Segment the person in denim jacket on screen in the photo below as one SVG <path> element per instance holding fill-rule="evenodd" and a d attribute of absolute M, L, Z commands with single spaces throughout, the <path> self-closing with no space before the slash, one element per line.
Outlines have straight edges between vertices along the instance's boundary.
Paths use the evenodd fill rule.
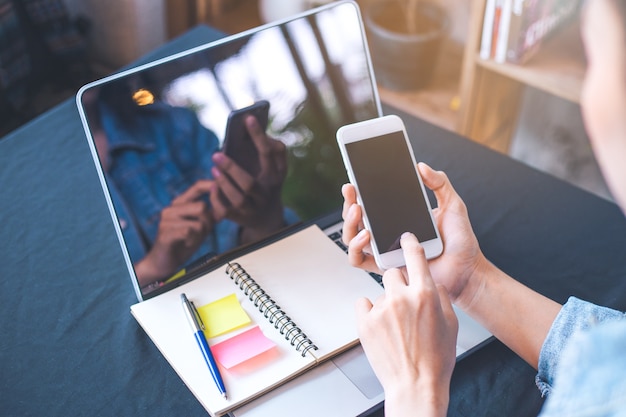
<path fill-rule="evenodd" d="M 452 301 L 476 319 L 538 371 L 536 382 L 543 395 L 548 395 L 540 416 L 626 416 L 626 321 L 624 313 L 600 306 L 572 297 L 562 306 L 524 286 L 490 263 L 483 255 L 471 227 L 466 207 L 443 172 L 437 172 L 421 162 L 419 169 L 426 186 L 434 191 L 438 204 L 435 214 L 445 243 L 444 255 L 427 263 L 421 247 L 413 235 L 405 234 L 401 242 L 407 264 L 405 269 L 390 269 L 384 273 L 385 295 L 377 300 L 360 299 L 357 304 L 359 335 L 366 354 L 385 391 L 385 416 L 445 416 L 449 401 L 450 380 L 455 363 L 455 346 L 458 324 L 451 306 Z M 588 60 L 581 101 L 582 112 L 595 154 L 614 197 L 623 212 L 626 208 L 626 0 L 589 0 L 584 6 L 582 18 L 582 35 Z M 362 228 L 360 207 L 356 203 L 354 186 L 344 184 L 344 238 L 349 247 L 349 259 L 352 264 L 371 271 L 378 270 L 372 257 L 366 252 L 370 234 Z"/>
<path fill-rule="evenodd" d="M 268 136 L 252 115 L 245 120 L 247 129 L 260 152 L 262 170 L 255 178 L 220 151 L 220 144 L 215 134 L 202 125 L 193 110 L 172 106 L 154 99 L 140 105 L 132 95 L 139 88 L 124 80 L 103 86 L 87 100 L 93 100 L 88 116 L 95 143 L 128 250 L 141 286 L 155 286 L 198 258 L 215 256 L 243 244 L 256 241 L 297 220 L 291 211 L 284 208 L 281 199 L 281 189 L 286 173 L 286 149 L 283 143 Z"/>

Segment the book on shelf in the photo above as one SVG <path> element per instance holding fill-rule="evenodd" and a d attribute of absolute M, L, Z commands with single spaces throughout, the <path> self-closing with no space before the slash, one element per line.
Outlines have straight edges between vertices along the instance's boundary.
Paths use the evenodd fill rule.
<path fill-rule="evenodd" d="M 494 39 L 493 31 L 495 26 L 494 22 L 496 18 L 496 0 L 487 0 L 485 8 L 483 23 L 481 39 L 480 52 L 479 52 L 481 59 L 488 59 L 491 57 L 491 53 L 492 39 Z"/>
<path fill-rule="evenodd" d="M 479 54 L 481 59 L 492 59 L 495 57 L 497 44 L 499 36 L 500 23 L 502 12 L 503 4 L 505 0 L 487 0 L 485 8 L 483 23 L 480 48 Z"/>
<path fill-rule="evenodd" d="M 292 235 L 244 255 L 197 279 L 131 307 L 131 312 L 170 364 L 211 416 L 220 416 L 233 410 L 357 344 L 355 301 L 360 297 L 375 299 L 384 293 L 382 287 L 366 272 L 350 266 L 343 251 L 316 226 L 311 226 Z M 227 391 L 227 400 L 220 395 L 188 326 L 181 303 L 182 292 L 195 304 L 206 327 L 204 332 L 217 363 Z"/>
<path fill-rule="evenodd" d="M 483 49 L 487 49 L 487 44 L 491 44 L 491 52 L 489 57 L 497 62 L 504 63 L 522 64 L 529 60 L 537 51 L 542 43 L 575 17 L 580 9 L 581 0 L 495 0 L 495 5 L 493 0 L 487 0 L 483 25 L 492 24 L 492 39 L 486 39 L 487 28 L 483 27 L 483 37 L 481 41 L 481 59 L 487 59 Z M 490 7 L 493 7 L 494 18 L 490 19 Z"/>
<path fill-rule="evenodd" d="M 581 0 L 514 0 L 514 5 L 512 9 L 512 16 L 509 33 L 509 40 L 506 55 L 506 61 L 511 63 L 522 64 L 534 55 L 544 41 L 557 32 L 577 15 L 581 4 Z"/>
<path fill-rule="evenodd" d="M 517 0 L 503 0 L 499 22 L 498 32 L 495 49 L 495 54 L 493 58 L 496 62 L 505 62 L 508 42 L 510 30 L 510 26 L 512 15 L 513 1 L 519 1 Z"/>

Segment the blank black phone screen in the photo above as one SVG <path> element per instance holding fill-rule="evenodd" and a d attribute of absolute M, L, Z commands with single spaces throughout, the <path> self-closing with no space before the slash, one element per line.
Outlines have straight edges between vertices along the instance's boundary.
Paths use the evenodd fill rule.
<path fill-rule="evenodd" d="M 413 232 L 420 242 L 431 240 L 437 236 L 428 211 L 428 207 L 402 131 L 398 131 L 364 140 L 348 143 L 346 145 L 347 154 L 356 180 L 359 193 L 370 224 L 371 230 L 380 252 L 384 253 L 400 248 L 400 236 L 405 232 Z"/>

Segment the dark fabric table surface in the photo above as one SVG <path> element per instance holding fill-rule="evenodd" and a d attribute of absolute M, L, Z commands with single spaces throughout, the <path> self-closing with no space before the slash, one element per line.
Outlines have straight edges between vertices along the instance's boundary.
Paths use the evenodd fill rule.
<path fill-rule="evenodd" d="M 68 100 L 0 141 L 0 416 L 77 416 L 88 415 L 123 416 L 198 416 L 206 413 L 132 317 L 128 308 L 136 301 L 73 99 Z M 613 204 L 388 106 L 384 112 L 398 114 L 404 119 L 418 158 L 438 169 L 444 169 L 467 204 L 474 228 L 484 252 L 494 263 L 530 287 L 562 303 L 570 294 L 615 308 L 626 309 L 626 223 L 619 209 Z M 450 416 L 536 416 L 542 401 L 534 383 L 534 371 L 497 340 L 458 363 L 452 380 Z M 220 33 L 202 25 L 140 60 L 144 62 L 219 38 Z"/>

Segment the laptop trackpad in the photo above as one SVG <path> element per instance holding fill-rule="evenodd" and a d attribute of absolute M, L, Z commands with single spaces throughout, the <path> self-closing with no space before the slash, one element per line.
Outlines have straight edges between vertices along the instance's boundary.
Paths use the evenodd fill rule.
<path fill-rule="evenodd" d="M 369 399 L 375 398 L 383 393 L 383 388 L 375 375 L 371 367 L 361 346 L 361 344 L 332 359 L 332 361 L 351 382 Z"/>

